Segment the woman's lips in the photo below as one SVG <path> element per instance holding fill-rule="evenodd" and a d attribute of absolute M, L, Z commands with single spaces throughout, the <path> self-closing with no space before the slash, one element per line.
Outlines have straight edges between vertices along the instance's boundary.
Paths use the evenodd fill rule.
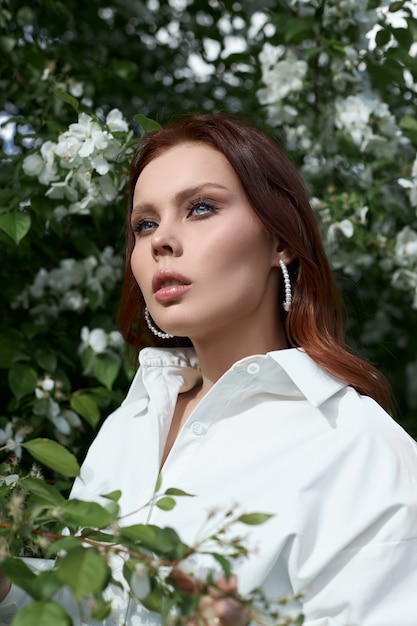
<path fill-rule="evenodd" d="M 166 302 L 177 298 L 183 295 L 191 288 L 191 284 L 172 284 L 159 288 L 154 294 L 155 299 L 160 302 Z"/>
<path fill-rule="evenodd" d="M 152 285 L 155 299 L 160 302 L 166 302 L 170 300 L 178 298 L 188 291 L 191 287 L 191 282 L 185 277 L 168 269 L 164 269 L 157 272 L 153 278 Z"/>

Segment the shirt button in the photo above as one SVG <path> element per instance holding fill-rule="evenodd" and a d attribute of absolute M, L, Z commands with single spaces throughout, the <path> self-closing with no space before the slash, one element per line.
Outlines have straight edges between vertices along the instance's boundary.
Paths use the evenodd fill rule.
<path fill-rule="evenodd" d="M 254 375 L 258 373 L 260 369 L 259 365 L 256 363 L 250 363 L 247 368 L 247 372 L 252 375 Z"/>
<path fill-rule="evenodd" d="M 204 431 L 204 426 L 199 422 L 194 422 L 192 425 L 191 429 L 193 434 L 196 435 L 201 435 Z"/>

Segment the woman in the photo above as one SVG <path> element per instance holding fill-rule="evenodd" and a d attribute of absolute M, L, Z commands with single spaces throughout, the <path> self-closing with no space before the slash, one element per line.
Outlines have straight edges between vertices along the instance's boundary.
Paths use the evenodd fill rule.
<path fill-rule="evenodd" d="M 127 237 L 127 263 L 118 323 L 127 343 L 140 350 L 140 367 L 122 407 L 108 418 L 88 454 L 72 494 L 74 498 L 95 499 L 115 489 L 122 489 L 122 514 L 129 515 L 129 523 L 146 522 L 175 527 L 186 542 L 192 542 L 210 510 L 238 504 L 247 511 L 268 511 L 275 516 L 248 534 L 251 557 L 236 567 L 239 591 L 244 594 L 260 586 L 270 598 L 303 594 L 295 609 L 304 612 L 306 626 L 413 626 L 417 615 L 417 465 L 416 445 L 384 410 L 390 400 L 387 385 L 379 372 L 347 351 L 344 341 L 338 296 L 303 183 L 289 159 L 262 133 L 220 113 L 187 117 L 146 138 L 132 161 Z M 154 508 L 137 511 L 150 497 L 160 470 L 165 488 L 174 486 L 196 495 L 168 512 Z M 243 617 L 232 603 L 214 604 L 213 623 L 228 626 L 241 623 Z M 135 606 L 121 606 L 119 623 L 140 624 L 155 623 L 156 617 Z"/>

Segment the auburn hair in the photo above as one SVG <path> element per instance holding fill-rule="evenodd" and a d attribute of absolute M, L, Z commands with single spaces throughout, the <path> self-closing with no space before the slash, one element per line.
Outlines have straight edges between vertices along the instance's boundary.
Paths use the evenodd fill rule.
<path fill-rule="evenodd" d="M 324 248 L 306 187 L 296 167 L 275 141 L 259 130 L 223 112 L 197 115 L 186 115 L 142 139 L 131 161 L 128 195 L 128 211 L 126 225 L 126 266 L 118 317 L 118 326 L 127 343 L 136 350 L 146 345 L 182 346 L 192 344 L 187 338 L 161 340 L 150 334 L 144 322 L 144 300 L 130 268 L 130 259 L 135 240 L 130 222 L 135 184 L 146 165 L 163 152 L 182 143 L 203 143 L 221 152 L 228 160 L 235 172 L 254 211 L 270 234 L 277 238 L 282 249 L 288 249 L 295 258 L 288 266 L 291 278 L 293 293 L 292 304 L 288 313 L 282 312 L 282 320 L 289 345 L 302 348 L 314 361 L 328 372 L 355 388 L 360 393 L 371 397 L 387 409 L 390 404 L 390 391 L 385 377 L 371 365 L 350 352 L 346 346 L 342 315 L 342 302 Z"/>

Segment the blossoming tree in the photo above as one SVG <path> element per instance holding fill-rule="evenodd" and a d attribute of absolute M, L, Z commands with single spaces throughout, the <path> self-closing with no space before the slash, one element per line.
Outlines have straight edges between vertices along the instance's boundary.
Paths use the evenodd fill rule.
<path fill-rule="evenodd" d="M 416 50 L 413 33 L 416 26 L 415 5 L 405 2 L 293 0 L 273 15 L 272 28 L 260 52 L 261 84 L 257 94 L 269 122 L 299 165 L 311 191 L 312 200 L 322 224 L 330 258 L 347 300 L 347 324 L 350 340 L 360 351 L 382 367 L 391 381 L 402 410 L 396 415 L 416 435 L 415 413 L 417 402 L 415 344 L 411 329 L 416 320 L 417 302 L 417 160 L 416 83 L 417 73 Z"/>
<path fill-rule="evenodd" d="M 114 322 L 121 282 L 126 169 L 132 144 L 142 133 L 158 126 L 144 115 L 159 118 L 186 109 L 225 109 L 241 112 L 273 133 L 295 160 L 307 181 L 333 266 L 346 298 L 346 320 L 350 343 L 387 373 L 399 402 L 396 416 L 411 433 L 417 435 L 417 341 L 414 330 L 417 319 L 417 150 L 416 93 L 417 64 L 414 40 L 417 24 L 412 5 L 407 1 L 341 0 L 286 0 L 255 11 L 251 1 L 202 3 L 138 2 L 142 11 L 132 16 L 123 0 L 92 10 L 69 3 L 55 7 L 57 20 L 46 26 L 23 0 L 13 15 L 7 1 L 0 14 L 2 61 L 15 72 L 2 82 L 3 155 L 1 172 L 0 241 L 2 279 L 0 333 L 0 444 L 2 452 L 0 499 L 14 492 L 23 476 L 31 498 L 52 498 L 51 506 L 62 506 L 58 495 L 47 494 L 39 484 L 34 458 L 44 465 L 47 476 L 56 479 L 55 470 L 71 478 L 103 418 L 122 400 L 133 372 Z M 27 537 L 16 534 L 26 551 L 51 548 L 43 535 Z M 46 438 L 64 446 L 69 456 L 43 442 Z M 17 521 L 21 512 L 19 501 L 7 515 Z M 80 45 L 80 53 L 67 45 L 72 36 Z M 60 479 L 59 488 L 65 492 L 69 484 Z M 86 32 L 83 49 L 80 23 Z M 70 8 L 79 15 L 75 24 Z M 97 45 L 91 50 L 92 32 Z"/>

